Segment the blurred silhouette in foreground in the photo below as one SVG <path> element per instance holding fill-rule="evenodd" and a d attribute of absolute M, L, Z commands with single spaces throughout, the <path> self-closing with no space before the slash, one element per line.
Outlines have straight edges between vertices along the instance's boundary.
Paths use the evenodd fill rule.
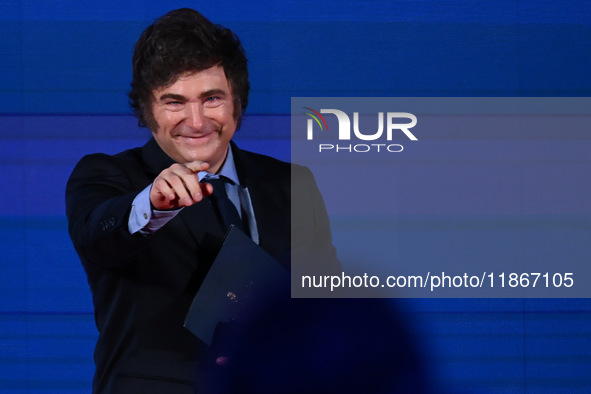
<path fill-rule="evenodd" d="M 219 365 L 214 373 L 218 384 L 211 392 L 222 393 L 433 393 L 428 384 L 427 372 L 418 351 L 415 341 L 409 331 L 407 322 L 395 307 L 392 300 L 380 299 L 294 299 L 274 296 L 268 298 L 265 306 L 253 314 L 250 321 L 222 352 L 226 356 L 217 360 Z"/>

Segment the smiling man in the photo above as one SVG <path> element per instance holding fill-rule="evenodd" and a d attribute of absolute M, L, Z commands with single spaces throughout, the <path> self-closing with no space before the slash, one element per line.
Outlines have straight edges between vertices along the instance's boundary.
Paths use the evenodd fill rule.
<path fill-rule="evenodd" d="M 150 199 L 153 206 L 158 209 L 169 209 L 192 205 L 203 197 L 202 186 L 206 195 L 210 192 L 194 176 L 194 172 L 207 169 L 211 173 L 217 173 L 226 159 L 228 152 L 229 143 L 236 129 L 237 123 L 233 111 L 234 104 L 231 90 L 222 67 L 217 65 L 204 70 L 183 74 L 172 85 L 155 90 L 151 109 L 155 125 L 154 138 L 162 150 L 176 162 L 182 164 L 165 171 L 156 179 L 150 193 Z"/>
<path fill-rule="evenodd" d="M 71 238 L 85 270 L 92 294 L 99 337 L 94 354 L 96 367 L 93 388 L 94 393 L 191 393 L 205 382 L 199 371 L 215 367 L 219 354 L 182 326 L 189 308 L 220 248 L 229 225 L 215 196 L 221 190 L 230 200 L 245 233 L 280 264 L 289 269 L 292 246 L 290 206 L 292 185 L 290 171 L 302 174 L 298 198 L 311 215 L 298 215 L 305 229 L 308 223 L 327 230 L 328 218 L 310 171 L 269 157 L 241 150 L 231 141 L 247 105 L 249 88 L 246 56 L 238 39 L 230 30 L 213 24 L 194 10 L 182 9 L 170 12 L 157 20 L 143 32 L 136 45 L 133 57 L 133 78 L 129 98 L 140 125 L 150 128 L 153 137 L 144 145 L 115 155 L 93 154 L 80 159 L 69 180 L 66 192 L 66 208 Z M 335 257 L 329 231 L 320 233 L 305 230 L 297 239 L 296 244 L 318 245 L 328 257 Z"/>

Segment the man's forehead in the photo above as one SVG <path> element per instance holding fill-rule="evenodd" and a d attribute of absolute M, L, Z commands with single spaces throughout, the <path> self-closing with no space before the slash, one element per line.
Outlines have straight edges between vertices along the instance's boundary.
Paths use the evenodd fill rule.
<path fill-rule="evenodd" d="M 170 84 L 154 89 L 153 94 L 157 99 L 164 94 L 181 94 L 202 95 L 211 92 L 226 94 L 231 96 L 231 88 L 224 71 L 221 66 L 216 66 L 203 70 L 186 72 L 181 74 Z"/>

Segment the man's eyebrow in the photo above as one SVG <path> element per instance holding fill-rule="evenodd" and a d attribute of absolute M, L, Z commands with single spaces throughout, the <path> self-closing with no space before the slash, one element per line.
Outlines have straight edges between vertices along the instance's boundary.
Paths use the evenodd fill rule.
<path fill-rule="evenodd" d="M 224 96 L 228 95 L 227 94 L 227 92 L 225 90 L 221 89 L 211 89 L 202 93 L 202 94 L 199 96 L 203 98 L 217 95 Z"/>
<path fill-rule="evenodd" d="M 186 101 L 186 97 L 183 96 L 183 95 L 171 93 L 165 93 L 159 97 L 159 101 L 162 101 L 170 99 L 178 101 Z"/>

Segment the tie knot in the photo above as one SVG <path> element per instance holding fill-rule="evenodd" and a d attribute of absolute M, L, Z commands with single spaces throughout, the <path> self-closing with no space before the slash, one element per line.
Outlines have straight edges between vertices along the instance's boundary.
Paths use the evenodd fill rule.
<path fill-rule="evenodd" d="M 221 176 L 217 178 L 206 178 L 204 182 L 210 183 L 213 187 L 213 196 L 217 198 L 227 198 L 226 183 L 232 184 L 232 181 L 228 178 Z"/>

